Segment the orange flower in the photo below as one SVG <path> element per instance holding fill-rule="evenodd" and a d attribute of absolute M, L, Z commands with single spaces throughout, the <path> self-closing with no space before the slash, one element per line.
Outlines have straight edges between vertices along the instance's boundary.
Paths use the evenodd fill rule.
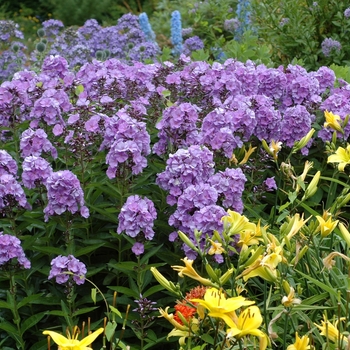
<path fill-rule="evenodd" d="M 196 308 L 190 306 L 183 303 L 179 303 L 174 306 L 176 311 L 174 317 L 174 318 L 178 323 L 182 325 L 184 324 L 181 318 L 182 315 L 182 317 L 189 323 L 193 316 L 196 312 L 197 311 Z M 180 312 L 181 314 L 181 315 L 180 317 L 179 314 Z"/>

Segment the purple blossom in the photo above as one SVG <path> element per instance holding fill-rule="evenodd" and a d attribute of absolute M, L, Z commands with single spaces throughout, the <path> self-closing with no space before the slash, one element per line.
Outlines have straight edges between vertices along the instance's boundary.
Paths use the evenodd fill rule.
<path fill-rule="evenodd" d="M 281 133 L 279 141 L 285 142 L 288 147 L 292 147 L 295 141 L 299 141 L 303 137 L 310 131 L 312 122 L 314 121 L 315 117 L 309 113 L 305 107 L 301 105 L 295 105 L 297 106 L 287 108 L 283 115 L 283 119 L 281 127 Z"/>
<path fill-rule="evenodd" d="M 202 40 L 197 36 L 193 36 L 185 40 L 183 46 L 183 54 L 190 56 L 193 50 L 194 51 L 199 50 L 204 48 L 204 44 Z"/>
<path fill-rule="evenodd" d="M 195 185 L 207 181 L 214 172 L 214 168 L 213 153 L 205 146 L 201 147 L 201 146 L 194 145 L 186 149 L 180 149 L 174 154 L 170 154 L 169 158 L 167 161 L 165 171 L 157 175 L 156 183 L 163 189 L 169 191 L 169 195 L 167 197 L 167 204 L 174 205 L 177 201 L 178 197 L 182 194 L 185 189 L 191 185 Z"/>
<path fill-rule="evenodd" d="M 131 249 L 133 253 L 137 256 L 138 256 L 144 253 L 144 244 L 139 242 L 136 242 Z"/>
<path fill-rule="evenodd" d="M 118 235 L 124 231 L 129 236 L 134 238 L 142 233 L 147 240 L 151 240 L 153 238 L 154 234 L 153 228 L 154 222 L 157 216 L 157 213 L 155 208 L 153 202 L 146 197 L 142 198 L 139 195 L 129 196 L 125 204 L 124 204 L 118 217 L 119 222 L 117 230 Z"/>
<path fill-rule="evenodd" d="M 44 130 L 40 129 L 32 130 L 34 129 L 29 128 L 22 133 L 20 143 L 21 157 L 36 156 L 40 156 L 44 150 L 44 152 L 50 152 L 53 158 L 57 159 L 57 151 L 50 141 L 47 139 L 47 135 Z"/>
<path fill-rule="evenodd" d="M 56 215 L 61 215 L 63 212 L 68 211 L 74 214 L 79 210 L 81 215 L 85 218 L 89 218 L 89 211 L 84 202 L 84 194 L 79 181 L 75 174 L 68 170 L 54 172 L 47 178 L 45 186 L 46 186 L 47 190 L 48 203 L 44 210 L 45 217 L 45 221 L 48 221 L 49 216 Z"/>
<path fill-rule="evenodd" d="M 8 152 L 4 150 L 0 150 L 0 175 L 7 174 L 11 174 L 15 176 L 17 175 L 17 173 L 18 167 L 16 162 Z"/>
<path fill-rule="evenodd" d="M 156 124 L 156 128 L 160 130 L 158 134 L 159 140 L 153 147 L 153 152 L 159 155 L 164 154 L 167 150 L 168 145 L 170 145 L 172 149 L 170 150 L 175 150 L 182 147 L 187 147 L 198 143 L 199 139 L 199 135 L 197 125 L 199 108 L 195 105 L 188 103 L 179 103 L 167 108 L 163 112 L 162 119 Z"/>
<path fill-rule="evenodd" d="M 243 172 L 240 168 L 234 169 L 227 168 L 225 171 L 220 171 L 211 177 L 208 182 L 215 189 L 219 195 L 219 198 L 222 199 L 222 205 L 226 208 L 231 208 L 239 213 L 243 213 L 243 207 L 242 196 L 244 189 L 245 183 L 247 180 Z"/>
<path fill-rule="evenodd" d="M 339 41 L 335 40 L 331 38 L 328 38 L 324 39 L 321 45 L 322 50 L 323 54 L 327 57 L 331 56 L 332 52 L 337 52 L 339 53 L 342 47 Z"/>
<path fill-rule="evenodd" d="M 4 265 L 10 263 L 12 259 L 17 259 L 18 264 L 25 269 L 30 269 L 31 265 L 30 261 L 26 258 L 20 241 L 17 237 L 7 234 L 3 234 L 3 232 L 0 232 L 0 269 Z"/>
<path fill-rule="evenodd" d="M 56 278 L 56 283 L 60 284 L 64 284 L 68 282 L 73 280 L 78 286 L 84 284 L 87 271 L 85 264 L 81 262 L 72 255 L 64 256 L 60 255 L 51 261 L 51 267 L 48 279 Z"/>
<path fill-rule="evenodd" d="M 18 206 L 28 209 L 31 208 L 27 201 L 26 196 L 21 186 L 12 174 L 2 173 L 4 174 L 0 174 L 0 209 L 3 209 L 7 207 L 14 208 Z"/>
<path fill-rule="evenodd" d="M 344 11 L 344 17 L 348 19 L 349 17 L 350 19 L 350 7 L 348 8 Z"/>
<path fill-rule="evenodd" d="M 66 59 L 65 58 L 58 55 L 54 56 L 55 55 L 50 55 L 45 58 L 42 67 L 42 73 L 44 73 L 49 76 L 53 78 L 60 77 L 62 80 L 69 71 L 68 70 L 68 63 Z"/>
<path fill-rule="evenodd" d="M 54 41 L 54 38 L 59 35 L 60 31 L 64 28 L 64 24 L 59 20 L 52 19 L 42 22 L 42 25 L 45 31 L 45 35 L 48 41 L 50 42 Z"/>
<path fill-rule="evenodd" d="M 277 185 L 275 181 L 274 177 L 270 177 L 265 180 L 263 184 L 266 189 L 266 191 L 272 191 L 277 190 Z"/>
<path fill-rule="evenodd" d="M 30 156 L 25 158 L 22 164 L 22 170 L 23 168 L 22 177 L 22 181 L 25 187 L 30 188 L 28 189 L 35 188 L 39 184 L 46 184 L 46 181 L 53 171 L 51 165 L 44 159 L 40 157 L 34 156 Z"/>
<path fill-rule="evenodd" d="M 111 118 L 105 118 L 105 127 L 104 140 L 100 148 L 101 150 L 108 146 L 109 150 L 105 160 L 109 167 L 107 171 L 107 176 L 113 179 L 120 164 L 126 162 L 130 162 L 130 166 L 133 174 L 139 174 L 147 165 L 147 159 L 145 158 L 150 152 L 150 137 L 146 129 L 146 124 L 143 122 L 139 122 L 131 117 L 124 111 L 119 111 L 116 115 Z M 88 127 L 94 129 L 97 127 L 97 119 Z"/>
<path fill-rule="evenodd" d="M 227 31 L 232 32 L 236 31 L 239 28 L 240 24 L 240 20 L 239 22 L 238 18 L 232 18 L 230 19 L 226 19 L 224 22 L 224 29 Z"/>

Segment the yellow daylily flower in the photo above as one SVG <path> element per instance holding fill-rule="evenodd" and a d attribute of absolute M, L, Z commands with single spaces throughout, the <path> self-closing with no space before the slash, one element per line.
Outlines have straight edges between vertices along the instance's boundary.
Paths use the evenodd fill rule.
<path fill-rule="evenodd" d="M 208 249 L 208 254 L 211 255 L 217 254 L 221 254 L 225 252 L 224 248 L 223 248 L 221 243 L 215 242 L 213 240 L 209 239 L 209 241 L 211 244 L 211 246 L 209 250 Z"/>
<path fill-rule="evenodd" d="M 245 298 L 241 296 L 229 298 L 227 299 L 223 291 L 216 288 L 208 288 L 204 296 L 204 299 L 192 299 L 189 301 L 197 303 L 202 306 L 209 310 L 209 316 L 216 317 L 221 317 L 221 315 L 231 313 L 243 306 L 251 305 L 255 303 L 254 301 L 250 301 Z"/>
<path fill-rule="evenodd" d="M 270 153 L 273 156 L 274 160 L 277 160 L 279 151 L 281 150 L 282 146 L 282 142 L 280 142 L 272 140 L 270 143 L 269 147 Z"/>
<path fill-rule="evenodd" d="M 335 154 L 330 155 L 328 158 L 327 162 L 330 163 L 339 163 L 338 166 L 338 170 L 342 172 L 344 172 L 345 166 L 349 164 L 350 164 L 350 144 L 348 144 L 346 148 L 340 147 L 336 150 Z"/>
<path fill-rule="evenodd" d="M 176 265 L 174 266 L 170 266 L 176 271 L 177 271 L 179 276 L 182 277 L 187 276 L 198 281 L 202 284 L 206 286 L 209 286 L 214 284 L 208 279 L 201 277 L 195 270 L 192 265 L 193 265 L 194 260 L 189 260 L 186 256 L 184 259 L 180 259 L 185 263 L 185 266 L 180 266 Z"/>
<path fill-rule="evenodd" d="M 299 212 L 298 214 L 297 212 L 292 218 L 288 217 L 289 221 L 290 220 L 287 226 L 283 226 L 280 228 L 284 231 L 280 233 L 287 233 L 287 235 L 286 235 L 288 240 L 292 240 L 290 239 L 299 232 L 299 231 L 311 217 L 310 217 L 305 220 L 304 219 L 304 213 L 300 216 Z"/>
<path fill-rule="evenodd" d="M 227 314 L 223 319 L 228 326 L 227 333 L 228 338 L 234 337 L 239 339 L 247 335 L 251 335 L 259 337 L 261 340 L 261 344 L 260 349 L 265 349 L 268 341 L 265 333 L 258 329 L 261 325 L 263 320 L 261 315 L 260 310 L 257 306 L 250 306 L 241 312 L 239 316 L 235 318 L 230 318 Z"/>
<path fill-rule="evenodd" d="M 332 233 L 337 226 L 339 221 L 339 220 L 332 221 L 332 215 L 325 211 L 322 217 L 320 216 L 316 216 L 316 220 L 317 219 L 319 223 L 319 227 L 321 234 L 322 237 L 326 237 Z"/>
<path fill-rule="evenodd" d="M 335 262 L 334 258 L 336 257 L 340 257 L 345 260 L 349 262 L 350 260 L 350 258 L 347 256 L 339 252 L 332 252 L 322 260 L 325 268 L 329 269 L 328 270 L 332 269 L 335 264 Z"/>
<path fill-rule="evenodd" d="M 324 113 L 326 121 L 324 124 L 325 129 L 326 128 L 329 127 L 334 130 L 344 133 L 343 129 L 340 123 L 341 121 L 341 119 L 339 115 L 336 115 L 331 112 L 328 112 L 327 109 Z"/>
<path fill-rule="evenodd" d="M 249 148 L 250 149 L 246 150 L 244 149 L 245 154 L 244 157 L 239 164 L 241 165 L 246 164 L 249 159 L 249 158 L 253 152 L 254 152 L 257 147 L 252 147 L 250 143 Z"/>
<path fill-rule="evenodd" d="M 93 343 L 93 342 L 104 330 L 104 328 L 100 328 L 91 334 L 79 341 L 77 338 L 79 334 L 78 327 L 74 329 L 73 335 L 68 334 L 68 338 L 67 338 L 60 334 L 56 332 L 52 331 L 48 331 L 46 330 L 42 333 L 51 337 L 54 342 L 58 345 L 58 350 L 92 350 L 92 348 L 88 346 Z"/>
<path fill-rule="evenodd" d="M 282 299 L 281 303 L 286 307 L 290 307 L 294 305 L 297 305 L 301 303 L 301 301 L 299 298 L 295 298 L 295 292 L 293 287 L 290 287 L 290 290 L 288 296 L 284 296 Z"/>
<path fill-rule="evenodd" d="M 222 218 L 222 221 L 224 225 L 224 229 L 228 231 L 227 234 L 230 236 L 235 234 L 239 234 L 242 231 L 248 230 L 255 231 L 256 227 L 257 226 L 253 223 L 249 222 L 249 219 L 243 215 L 231 210 L 226 211 L 229 214 Z"/>
<path fill-rule="evenodd" d="M 324 320 L 321 321 L 321 325 L 314 324 L 316 325 L 316 326 L 321 332 L 320 334 L 324 336 L 331 341 L 337 345 L 340 339 L 340 342 L 343 346 L 348 344 L 348 338 L 339 332 L 338 325 L 339 320 L 335 321 L 333 325 L 324 315 Z M 340 321 L 345 320 L 345 317 L 341 318 L 340 317 Z"/>
<path fill-rule="evenodd" d="M 304 336 L 300 338 L 298 335 L 297 331 L 296 334 L 295 339 L 296 339 L 295 343 L 288 346 L 287 349 L 288 350 L 306 350 L 310 349 L 309 340 L 308 336 L 304 335 Z"/>

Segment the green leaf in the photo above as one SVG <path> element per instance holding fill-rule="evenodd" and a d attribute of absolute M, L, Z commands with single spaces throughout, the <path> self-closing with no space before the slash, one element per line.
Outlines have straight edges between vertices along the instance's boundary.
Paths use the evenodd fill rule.
<path fill-rule="evenodd" d="M 47 313 L 46 312 L 42 312 L 33 315 L 28 318 L 24 319 L 24 320 L 21 324 L 21 330 L 22 334 L 29 329 L 37 324 Z"/>
<path fill-rule="evenodd" d="M 160 285 L 156 285 L 154 286 L 153 286 L 147 290 L 143 293 L 143 297 L 147 298 L 148 297 L 155 293 L 160 291 L 165 289 L 164 288 L 164 287 Z"/>
<path fill-rule="evenodd" d="M 89 254 L 89 253 L 94 251 L 103 246 L 106 243 L 100 243 L 98 244 L 90 245 L 83 248 L 79 249 L 75 252 L 74 256 L 77 257 Z"/>
<path fill-rule="evenodd" d="M 120 317 L 121 318 L 122 318 L 122 314 L 120 313 L 118 309 L 110 305 L 109 306 L 109 307 L 113 313 L 114 313 Z"/>
<path fill-rule="evenodd" d="M 91 291 L 91 298 L 93 301 L 96 306 L 96 304 L 97 289 L 96 288 L 92 288 Z"/>
<path fill-rule="evenodd" d="M 42 294 L 35 294 L 31 295 L 22 299 L 19 303 L 18 301 L 17 308 L 19 309 L 23 306 L 27 305 L 28 303 L 32 303 L 37 300 L 42 298 Z M 0 306 L 1 308 L 1 304 Z"/>
<path fill-rule="evenodd" d="M 109 286 L 110 289 L 118 292 L 119 293 L 127 295 L 132 297 L 136 299 L 140 298 L 139 297 L 139 294 L 136 292 L 126 287 L 118 286 Z"/>
<path fill-rule="evenodd" d="M 334 288 L 323 283 L 316 279 L 312 278 L 312 277 L 305 274 L 298 270 L 294 270 L 305 278 L 309 280 L 319 287 L 327 292 L 331 295 L 335 296 L 336 297 L 338 296 L 338 292 Z"/>
<path fill-rule="evenodd" d="M 111 322 L 109 321 L 106 326 L 105 330 L 105 334 L 108 341 L 110 342 L 115 332 L 116 326 L 117 328 L 117 323 L 113 321 L 114 322 Z"/>
<path fill-rule="evenodd" d="M 94 310 L 100 307 L 97 306 L 95 307 L 89 307 L 83 308 L 78 310 L 73 313 L 73 317 L 77 317 L 76 316 L 89 313 Z"/>
<path fill-rule="evenodd" d="M 80 84 L 81 85 L 79 85 L 75 88 L 75 92 L 76 96 L 79 96 L 84 90 L 84 86 Z"/>

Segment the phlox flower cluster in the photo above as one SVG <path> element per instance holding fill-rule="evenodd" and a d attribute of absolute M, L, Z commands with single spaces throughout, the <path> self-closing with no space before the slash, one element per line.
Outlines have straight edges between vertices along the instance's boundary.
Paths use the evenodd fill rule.
<path fill-rule="evenodd" d="M 104 141 L 101 146 L 101 148 L 107 147 L 109 150 L 106 156 L 106 162 L 109 166 L 107 170 L 107 176 L 110 178 L 114 178 L 121 163 L 130 162 L 131 168 L 133 174 L 139 174 L 147 165 L 147 159 L 145 158 L 150 152 L 150 137 L 146 129 L 146 124 L 143 122 L 139 122 L 131 117 L 123 111 L 119 111 L 115 116 L 105 119 L 105 126 Z"/>
<path fill-rule="evenodd" d="M 48 278 L 49 279 L 55 278 L 57 284 L 64 284 L 70 281 L 74 281 L 78 285 L 84 284 L 87 271 L 85 264 L 81 262 L 76 258 L 72 255 L 64 256 L 60 255 L 51 261 L 51 267 Z"/>
<path fill-rule="evenodd" d="M 153 152 L 159 155 L 164 154 L 167 150 L 168 145 L 171 145 L 172 150 L 179 148 L 193 145 L 199 142 L 199 134 L 197 126 L 198 118 L 198 112 L 199 110 L 197 106 L 190 103 L 179 103 L 167 108 L 163 111 L 163 115 L 160 121 L 156 124 L 156 128 L 161 131 L 158 134 L 159 141 L 153 146 Z"/>
<path fill-rule="evenodd" d="M 156 183 L 165 190 L 169 191 L 169 195 L 167 197 L 167 203 L 171 205 L 176 204 L 178 199 L 185 189 L 191 185 L 194 185 L 207 182 L 210 176 L 214 174 L 214 168 L 213 153 L 208 148 L 194 145 L 184 149 L 179 149 L 176 153 L 168 155 L 170 156 L 166 163 L 165 171 L 157 175 Z"/>
<path fill-rule="evenodd" d="M 348 19 L 349 17 L 350 19 L 350 7 L 348 8 L 344 11 L 344 17 Z"/>
<path fill-rule="evenodd" d="M 35 156 L 41 156 L 42 152 L 50 152 L 53 158 L 57 158 L 57 150 L 48 139 L 48 137 L 44 130 L 39 128 L 39 129 L 34 130 L 30 128 L 26 130 L 21 134 L 20 145 L 21 155 L 22 157 Z"/>
<path fill-rule="evenodd" d="M 219 203 L 240 212 L 243 210 L 242 195 L 246 179 L 241 169 L 227 169 L 214 174 L 213 154 L 209 149 L 204 146 L 193 145 L 186 149 L 179 149 L 175 154 L 170 154 L 165 171 L 159 174 L 156 181 L 159 186 L 169 192 L 167 199 L 168 204 L 176 206 L 175 212 L 169 217 L 169 224 L 175 228 L 184 232 L 194 243 L 197 242 L 204 248 L 206 235 L 211 235 L 214 229 L 221 232 L 223 228 L 221 218 L 226 215 L 224 208 Z M 197 255 L 188 247 L 183 244 L 183 248 L 188 258 L 194 259 Z M 201 238 L 195 237 L 195 230 L 201 231 L 202 235 Z M 176 240 L 177 234 L 175 233 L 170 235 L 169 240 Z M 216 254 L 215 258 L 219 261 L 220 257 Z"/>
<path fill-rule="evenodd" d="M 153 229 L 154 221 L 157 217 L 157 213 L 154 205 L 152 201 L 146 197 L 142 198 L 136 194 L 132 196 L 129 196 L 126 202 L 123 206 L 118 217 L 119 225 L 118 223 L 117 233 L 120 234 L 124 231 L 129 236 L 136 239 L 137 241 L 132 248 L 132 251 L 137 255 L 143 254 L 144 248 L 143 243 L 144 239 L 151 240 L 154 236 L 154 231 Z"/>
<path fill-rule="evenodd" d="M 29 209 L 29 205 L 27 201 L 26 196 L 21 186 L 13 175 L 9 174 L 2 174 L 0 177 L 0 209 L 3 209 L 7 207 L 14 208 L 18 206 Z"/>
<path fill-rule="evenodd" d="M 79 211 L 81 215 L 85 218 L 89 217 L 89 211 L 84 202 L 84 194 L 77 176 L 68 170 L 64 170 L 51 173 L 51 175 L 46 179 L 46 183 L 48 204 L 44 209 L 45 221 L 48 221 L 48 218 L 53 215 L 60 215 L 66 211 L 68 211 L 74 214 Z"/>
<path fill-rule="evenodd" d="M 30 188 L 28 189 L 34 188 L 38 185 L 42 184 L 45 185 L 48 178 L 52 174 L 53 170 L 50 164 L 44 159 L 40 157 L 34 156 L 29 156 L 24 159 L 22 165 L 22 181 L 25 187 Z"/>
<path fill-rule="evenodd" d="M 43 22 L 42 21 L 42 26 L 45 32 L 45 36 L 49 42 L 52 41 L 54 41 L 54 38 L 58 36 L 60 32 L 64 27 L 64 25 L 62 21 L 53 19 L 51 19 Z"/>
<path fill-rule="evenodd" d="M 12 259 L 17 259 L 18 264 L 25 269 L 30 269 L 31 265 L 30 261 L 27 259 L 21 246 L 21 241 L 17 237 L 7 234 L 3 234 L 3 232 L 0 232 L 0 269 L 5 268 L 7 264 L 11 264 Z"/>
<path fill-rule="evenodd" d="M 4 150 L 0 150 L 0 175 L 5 174 L 11 174 L 15 176 L 16 176 L 18 169 L 17 163 L 16 162 L 8 152 Z"/>

